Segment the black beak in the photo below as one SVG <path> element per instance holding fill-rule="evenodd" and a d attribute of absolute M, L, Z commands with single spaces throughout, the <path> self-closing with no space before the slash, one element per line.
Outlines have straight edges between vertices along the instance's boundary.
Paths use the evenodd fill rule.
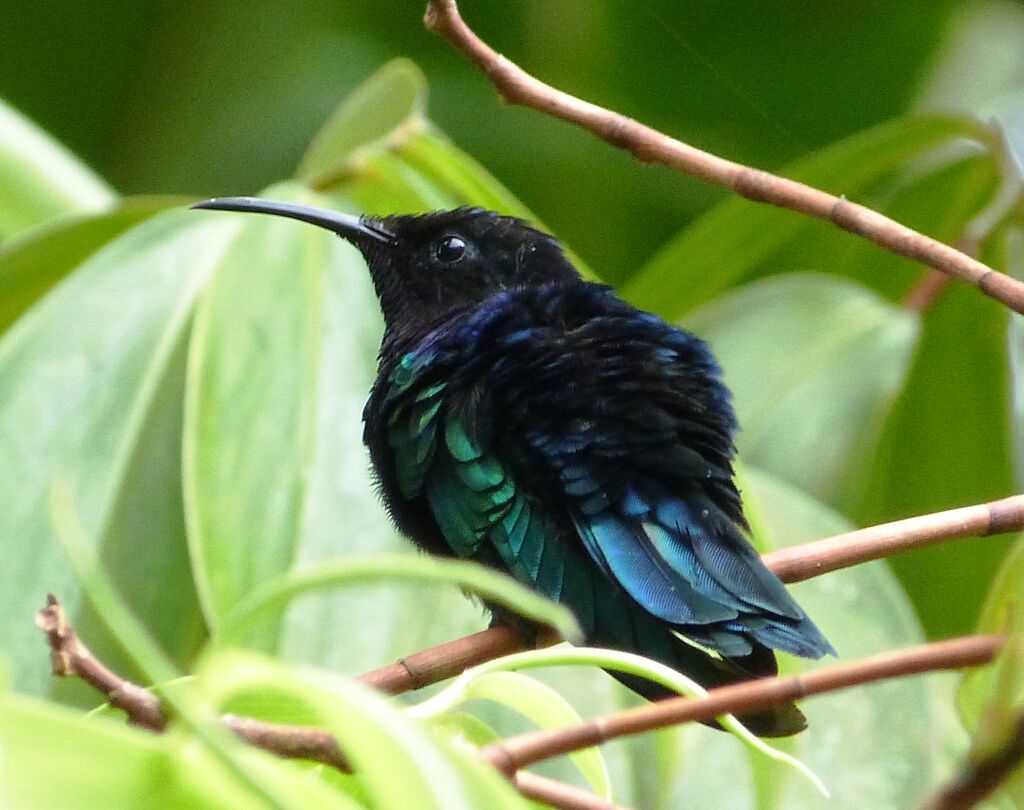
<path fill-rule="evenodd" d="M 361 241 L 370 240 L 391 245 L 395 237 L 374 222 L 361 217 L 326 209 L 285 202 L 249 197 L 226 197 L 210 199 L 196 204 L 191 208 L 269 214 L 290 218 L 325 228 L 358 245 Z"/>

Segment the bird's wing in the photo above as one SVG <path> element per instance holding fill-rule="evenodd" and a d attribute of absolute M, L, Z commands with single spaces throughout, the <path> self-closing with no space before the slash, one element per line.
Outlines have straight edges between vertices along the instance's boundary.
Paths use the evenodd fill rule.
<path fill-rule="evenodd" d="M 832 648 L 742 534 L 746 525 L 731 470 L 733 419 L 728 393 L 707 347 L 695 337 L 616 301 L 603 314 L 551 335 L 546 357 L 541 337 L 534 334 L 533 359 L 521 369 L 539 400 L 556 396 L 545 409 L 523 392 L 523 405 L 506 407 L 504 419 L 520 426 L 509 434 L 526 437 L 527 451 L 519 454 L 513 467 L 558 483 L 559 497 L 592 559 L 643 608 L 693 639 L 731 658 L 751 654 L 752 642 L 816 658 Z M 561 368 L 552 360 L 556 353 L 572 363 Z"/>
<path fill-rule="evenodd" d="M 595 620 L 594 584 L 589 559 L 582 549 L 559 541 L 550 513 L 529 496 L 495 446 L 480 439 L 474 426 L 481 416 L 475 410 L 480 401 L 462 391 L 456 398 L 447 379 L 448 370 L 431 350 L 408 354 L 392 373 L 384 404 L 388 411 L 387 438 L 394 457 L 394 469 L 401 494 L 408 499 L 425 498 L 451 551 L 462 557 L 484 556 L 497 559 L 517 578 L 552 599 L 572 605 L 585 632 L 591 630 Z"/>
<path fill-rule="evenodd" d="M 402 493 L 409 498 L 424 494 L 447 542 L 459 556 L 475 556 L 486 543 L 515 576 L 554 599 L 572 604 L 577 578 L 564 574 L 574 566 L 595 564 L 645 610 L 699 642 L 733 658 L 750 654 L 751 638 L 767 646 L 816 657 L 832 649 L 742 535 L 743 520 L 730 466 L 733 417 L 713 360 L 700 340 L 622 304 L 622 310 L 569 327 L 547 324 L 502 334 L 474 361 L 484 367 L 475 386 L 454 385 L 428 352 L 409 357 L 393 377 L 388 433 Z M 566 542 L 574 532 L 581 543 Z"/>

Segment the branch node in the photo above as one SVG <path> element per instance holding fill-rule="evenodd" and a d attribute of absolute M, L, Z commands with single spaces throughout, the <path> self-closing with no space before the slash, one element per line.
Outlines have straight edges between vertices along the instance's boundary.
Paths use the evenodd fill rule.
<path fill-rule="evenodd" d="M 432 673 L 429 667 L 422 667 L 418 666 L 411 656 L 399 659 L 395 662 L 407 673 L 411 686 L 411 691 L 418 690 L 435 682 L 434 678 L 431 677 Z"/>
<path fill-rule="evenodd" d="M 860 230 L 856 206 L 850 202 L 845 195 L 840 195 L 832 206 L 829 213 L 829 219 L 838 227 L 842 229 L 855 234 L 859 234 Z"/>
<path fill-rule="evenodd" d="M 1020 530 L 1024 521 L 1024 503 L 1021 498 L 1007 498 L 987 504 L 989 517 L 987 526 L 981 534 L 988 535 L 1001 534 Z"/>

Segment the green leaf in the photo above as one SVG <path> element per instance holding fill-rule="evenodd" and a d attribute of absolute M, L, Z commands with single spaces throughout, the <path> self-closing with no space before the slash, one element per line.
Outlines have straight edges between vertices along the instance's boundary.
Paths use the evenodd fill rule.
<path fill-rule="evenodd" d="M 738 442 L 740 457 L 840 509 L 858 501 L 889 409 L 903 382 L 915 347 L 919 328 L 916 315 L 890 305 L 862 287 L 823 275 L 790 274 L 763 280 L 735 290 L 690 314 L 684 324 L 709 342 L 723 368 L 725 381 L 732 390 L 740 427 Z"/>
<path fill-rule="evenodd" d="M 237 634 L 253 622 L 254 617 L 271 610 L 279 611 L 297 595 L 317 590 L 362 582 L 378 582 L 390 579 L 408 579 L 416 581 L 453 584 L 509 609 L 526 618 L 552 626 L 568 639 L 580 639 L 580 631 L 575 619 L 567 609 L 542 597 L 504 574 L 500 574 L 474 562 L 441 559 L 405 554 L 379 554 L 370 557 L 345 559 L 294 570 L 282 578 L 259 587 L 237 605 L 225 618 L 221 630 L 224 643 L 237 643 Z"/>
<path fill-rule="evenodd" d="M 466 743 L 477 748 L 482 748 L 487 745 L 501 739 L 501 735 L 483 720 L 475 715 L 468 712 L 453 711 L 446 714 L 434 722 L 434 726 L 449 737 L 456 746 Z"/>
<path fill-rule="evenodd" d="M 652 681 L 681 695 L 693 697 L 706 697 L 709 693 L 691 678 L 663 664 L 636 654 L 617 650 L 560 646 L 509 655 L 476 666 L 463 672 L 450 686 L 412 709 L 410 713 L 420 717 L 434 717 L 459 705 L 474 696 L 476 681 L 495 673 L 535 668 L 582 665 L 629 674 Z M 827 790 L 815 774 L 791 756 L 772 747 L 749 731 L 733 715 L 724 715 L 718 718 L 722 726 L 751 748 L 768 757 L 787 764 L 805 777 L 823 794 L 827 796 Z"/>
<path fill-rule="evenodd" d="M 961 717 L 968 730 L 977 733 L 986 712 L 992 704 L 1004 714 L 1024 700 L 1024 649 L 1021 644 L 1020 630 L 1024 625 L 1024 537 L 1020 537 L 1006 555 L 993 581 L 978 621 L 977 632 L 1008 634 L 1008 642 L 995 666 L 972 669 L 964 674 L 957 697 Z"/>
<path fill-rule="evenodd" d="M 1011 410 L 1006 401 L 1010 385 L 1007 358 L 1007 309 L 967 285 L 950 285 L 924 315 L 919 347 L 902 392 L 894 406 L 868 476 L 869 486 L 861 506 L 856 511 L 858 521 L 866 524 L 1002 498 L 1016 490 L 1013 474 Z M 1001 557 L 1009 546 L 1009 537 L 990 537 L 972 547 L 969 565 L 963 564 L 963 549 L 952 543 L 896 556 L 890 561 L 911 597 L 931 638 L 944 638 L 969 633 Z M 997 269 L 1006 268 L 1005 250 L 989 249 L 981 258 Z M 951 609 L 952 594 L 956 596 L 955 609 Z"/>
<path fill-rule="evenodd" d="M 24 311 L 93 253 L 133 226 L 166 209 L 182 202 L 182 198 L 162 197 L 137 197 L 122 199 L 111 212 L 73 220 L 35 229 L 20 237 L 4 242 L 0 249 L 0 332 L 6 330 Z"/>
<path fill-rule="evenodd" d="M 81 716 L 76 712 L 26 698 L 11 696 L 0 701 L 0 806 L 14 810 L 96 810 L 156 810 L 169 807 L 186 807 L 197 810 L 260 810 L 276 806 L 256 797 L 190 736 L 174 731 L 159 736 L 127 726 L 120 719 Z M 351 810 L 358 805 L 310 778 L 300 768 L 234 742 L 237 755 L 251 767 L 260 769 L 261 777 L 292 797 L 291 806 Z"/>
<path fill-rule="evenodd" d="M 182 523 L 178 449 L 180 445 L 180 400 L 185 346 L 193 303 L 235 230 L 231 223 L 211 223 L 189 213 L 175 212 L 152 218 L 95 253 L 14 324 L 0 340 L 0 448 L 0 536 L 11 539 L 0 575 L 6 608 L 0 616 L 0 647 L 9 651 L 17 688 L 37 693 L 47 690 L 51 679 L 31 618 L 46 592 L 58 593 L 72 617 L 82 605 L 79 589 L 56 540 L 48 509 L 51 490 L 60 479 L 75 482 L 75 508 L 115 583 L 175 661 L 188 661 L 205 633 L 191 584 Z M 75 625 L 104 658 L 114 645 L 102 635 L 102 625 L 80 614 Z M 117 667 L 123 659 L 116 656 L 109 661 Z"/>
<path fill-rule="evenodd" d="M 396 153 L 409 165 L 420 172 L 435 185 L 451 192 L 457 199 L 457 205 L 472 205 L 487 208 L 504 214 L 536 221 L 534 215 L 490 173 L 468 155 L 455 147 L 449 139 L 434 129 L 429 129 L 407 140 L 396 149 Z"/>
<path fill-rule="evenodd" d="M 10 106 L 0 101 L 0 239 L 5 239 L 39 225 L 61 217 L 95 213 L 111 208 L 117 200 L 115 192 L 63 147 Z"/>
<path fill-rule="evenodd" d="M 325 231 L 278 218 L 213 214 L 208 219 L 230 220 L 242 230 L 218 263 L 217 274 L 199 301 L 189 350 L 184 423 L 184 496 L 194 574 L 208 622 L 215 631 L 226 614 L 256 586 L 290 569 L 301 537 L 308 468 L 315 450 L 321 344 L 324 275 L 335 261 L 356 261 L 354 250 L 341 248 L 341 241 Z M 271 190 L 275 197 L 317 202 L 295 185 Z M 263 628 L 252 643 L 272 646 L 276 634 L 274 628 Z"/>
<path fill-rule="evenodd" d="M 625 287 L 624 294 L 634 304 L 673 320 L 743 278 L 752 268 L 782 246 L 818 224 L 804 215 L 732 197 L 695 221 L 640 270 Z M 984 139 L 983 129 L 970 119 L 935 116 L 894 121 L 857 134 L 779 170 L 780 175 L 850 197 L 916 155 L 959 138 Z"/>
<path fill-rule="evenodd" d="M 215 703 L 223 704 L 239 694 L 257 690 L 288 691 L 300 698 L 319 715 L 320 725 L 332 733 L 353 769 L 354 775 L 373 807 L 449 808 L 453 810 L 481 807 L 522 808 L 526 803 L 495 770 L 430 734 L 426 728 L 408 717 L 377 693 L 358 683 L 306 670 L 300 677 L 272 660 L 234 651 L 221 651 L 207 659 L 198 674 L 200 686 Z"/>
<path fill-rule="evenodd" d="M 1024 487 L 1024 324 L 1020 317 L 1009 318 L 1007 341 L 1010 375 L 1012 414 L 1010 422 L 1013 438 L 1014 450 L 1013 454 L 1016 481 Z M 1024 280 L 1024 227 L 1009 227 L 1005 235 L 1005 244 L 1008 274 L 1019 280 Z"/>
<path fill-rule="evenodd" d="M 333 190 L 358 203 L 360 208 L 373 215 L 384 215 L 392 213 L 424 213 L 429 211 L 454 208 L 459 204 L 456 196 L 449 190 L 439 185 L 393 152 L 382 151 L 366 155 L 360 164 L 359 168 Z"/>
<path fill-rule="evenodd" d="M 128 727 L 120 720 L 104 718 L 82 718 L 79 713 L 23 698 L 9 697 L 0 701 L 0 761 L 4 762 L 0 776 L 0 805 L 18 810 L 47 810 L 58 807 L 64 810 L 93 810 L 101 806 L 111 810 L 185 806 L 198 808 L 259 807 L 237 789 L 220 795 L 206 790 L 194 793 L 184 790 L 169 751 L 169 739 Z M 152 787 L 158 782 L 162 787 L 157 793 Z"/>
<path fill-rule="evenodd" d="M 207 709 L 209 701 L 198 697 L 193 680 L 180 677 L 173 663 L 153 640 L 113 586 L 92 552 L 95 546 L 75 507 L 75 482 L 62 478 L 55 484 L 50 504 L 56 532 L 71 562 L 84 593 L 92 603 L 108 628 L 149 682 L 160 686 L 162 708 L 174 719 L 177 726 L 192 732 L 229 779 L 244 787 L 268 806 L 282 810 L 296 810 L 310 805 L 347 810 L 346 806 L 329 794 L 320 794 L 318 785 L 310 784 L 297 787 L 281 777 L 281 770 L 295 771 L 271 758 L 269 767 L 266 755 L 247 746 L 223 726 L 218 717 Z"/>
<path fill-rule="evenodd" d="M 969 669 L 963 675 L 957 697 L 961 719 L 972 735 L 972 743 L 965 767 L 989 757 L 997 756 L 1012 745 L 1024 712 L 1024 563 L 1024 537 L 1019 537 L 1003 562 L 993 582 L 979 619 L 978 632 L 1004 634 L 1005 642 L 996 660 L 992 666 Z M 1024 778 L 1019 770 L 1001 785 L 995 796 L 1015 808 L 1024 807 Z"/>
<path fill-rule="evenodd" d="M 567 727 L 583 723 L 582 717 L 558 692 L 541 682 L 512 671 L 493 671 L 469 681 L 462 700 L 485 700 L 499 704 L 525 717 L 538 727 L 547 729 Z M 608 771 L 598 748 L 589 748 L 569 754 L 571 759 L 591 788 L 599 796 L 611 802 L 612 790 Z"/>
<path fill-rule="evenodd" d="M 388 149 L 425 127 L 426 80 L 419 68 L 411 60 L 400 58 L 389 62 L 360 85 L 347 97 L 314 138 L 298 168 L 298 176 L 313 188 L 324 190 L 331 187 L 365 155 Z"/>

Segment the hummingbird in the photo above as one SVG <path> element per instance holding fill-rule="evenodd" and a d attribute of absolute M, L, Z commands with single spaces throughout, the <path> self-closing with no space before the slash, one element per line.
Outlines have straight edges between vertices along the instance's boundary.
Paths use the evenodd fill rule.
<path fill-rule="evenodd" d="M 210 199 L 194 207 L 284 216 L 325 228 L 351 243 L 364 255 L 385 322 L 376 379 L 364 411 L 364 436 L 384 504 L 399 531 L 429 553 L 478 561 L 503 572 L 575 613 L 588 644 L 642 654 L 711 687 L 777 674 L 775 650 L 815 659 L 835 650 L 752 547 L 733 470 L 736 417 L 719 366 L 703 340 L 620 299 L 610 287 L 582 279 L 556 238 L 519 219 L 471 207 L 415 215 L 361 216 L 256 197 Z M 787 704 L 739 718 L 760 736 L 786 736 L 804 729 L 807 721 L 794 705 Z M 667 690 L 637 676 L 614 676 L 652 701 L 668 696 Z M 515 621 L 496 612 L 496 621 Z"/>

